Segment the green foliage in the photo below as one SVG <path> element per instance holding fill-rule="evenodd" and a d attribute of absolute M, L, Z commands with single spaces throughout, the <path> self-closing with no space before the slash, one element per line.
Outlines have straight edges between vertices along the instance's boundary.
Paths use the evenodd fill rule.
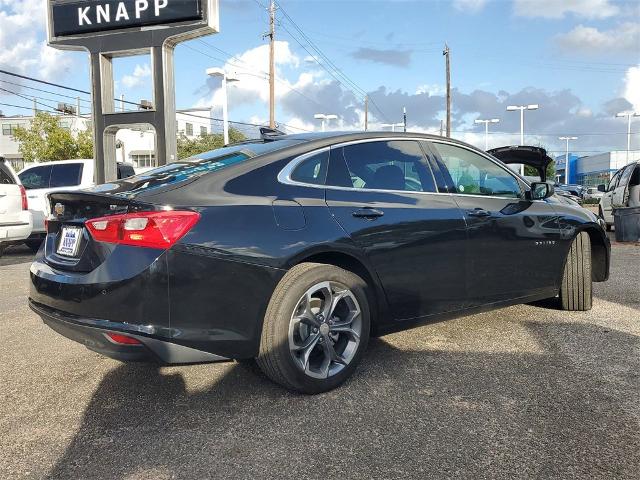
<path fill-rule="evenodd" d="M 547 167 L 546 173 L 548 182 L 555 180 L 556 171 L 555 162 L 556 161 L 552 161 Z M 533 167 L 525 165 L 524 172 L 525 176 L 538 176 L 538 170 Z"/>
<path fill-rule="evenodd" d="M 90 130 L 84 131 L 75 136 L 68 130 L 60 126 L 59 118 L 44 112 L 38 112 L 28 128 L 19 127 L 14 131 L 13 138 L 20 143 L 19 150 L 26 162 L 38 161 L 42 162 L 80 158 L 93 158 L 93 141 Z"/>
<path fill-rule="evenodd" d="M 178 137 L 177 144 L 178 158 L 182 159 L 197 155 L 202 153 L 220 148 L 224 146 L 224 138 L 222 134 L 207 134 L 192 139 L 182 136 Z M 246 140 L 246 136 L 236 129 L 230 127 L 229 134 L 230 143 L 240 142 Z"/>

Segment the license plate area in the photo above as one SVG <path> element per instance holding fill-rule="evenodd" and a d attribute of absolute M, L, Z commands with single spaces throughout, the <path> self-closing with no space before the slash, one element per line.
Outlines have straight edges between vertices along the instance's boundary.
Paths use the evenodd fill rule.
<path fill-rule="evenodd" d="M 83 228 L 63 226 L 60 231 L 58 246 L 56 250 L 56 254 L 66 257 L 76 257 L 81 243 Z"/>

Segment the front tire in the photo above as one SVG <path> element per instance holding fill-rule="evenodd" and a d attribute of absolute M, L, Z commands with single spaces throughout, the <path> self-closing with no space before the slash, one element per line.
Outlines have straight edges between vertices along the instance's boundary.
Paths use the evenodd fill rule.
<path fill-rule="evenodd" d="M 586 311 L 592 309 L 592 274 L 591 251 L 590 236 L 585 232 L 581 232 L 574 240 L 571 246 L 565 265 L 560 292 L 560 301 L 563 310 L 572 311 Z"/>
<path fill-rule="evenodd" d="M 366 293 L 367 283 L 354 273 L 332 265 L 309 263 L 303 263 L 294 267 L 285 275 L 276 288 L 266 311 L 257 363 L 265 374 L 272 380 L 290 390 L 308 394 L 321 393 L 337 387 L 351 375 L 360 361 L 368 343 L 370 327 L 370 311 Z"/>

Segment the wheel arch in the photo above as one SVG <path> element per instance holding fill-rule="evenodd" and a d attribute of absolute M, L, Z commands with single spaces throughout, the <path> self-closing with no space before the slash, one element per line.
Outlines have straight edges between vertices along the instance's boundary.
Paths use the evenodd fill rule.
<path fill-rule="evenodd" d="M 607 280 L 609 275 L 609 254 L 608 241 L 603 233 L 598 230 L 600 229 L 593 227 L 587 227 L 581 230 L 577 234 L 583 231 L 587 233 L 590 237 L 592 266 L 592 278 L 594 282 L 602 282 Z"/>
<path fill-rule="evenodd" d="M 352 272 L 359 276 L 369 285 L 368 297 L 371 313 L 371 318 L 372 334 L 375 334 L 382 321 L 381 319 L 388 318 L 388 306 L 385 293 L 374 270 L 368 267 L 365 261 L 357 256 L 351 253 L 336 249 L 337 250 L 328 250 L 309 252 L 305 255 L 299 256 L 292 263 L 290 267 L 306 262 L 333 265 Z"/>

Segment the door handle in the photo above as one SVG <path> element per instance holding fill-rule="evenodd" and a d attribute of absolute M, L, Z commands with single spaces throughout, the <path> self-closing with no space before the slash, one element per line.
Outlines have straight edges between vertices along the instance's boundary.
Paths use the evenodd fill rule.
<path fill-rule="evenodd" d="M 369 207 L 364 207 L 359 209 L 352 212 L 352 215 L 357 218 L 374 219 L 383 216 L 385 212 Z"/>
<path fill-rule="evenodd" d="M 477 209 L 469 210 L 467 211 L 467 215 L 471 217 L 486 217 L 491 216 L 491 212 L 481 208 L 475 208 Z"/>

